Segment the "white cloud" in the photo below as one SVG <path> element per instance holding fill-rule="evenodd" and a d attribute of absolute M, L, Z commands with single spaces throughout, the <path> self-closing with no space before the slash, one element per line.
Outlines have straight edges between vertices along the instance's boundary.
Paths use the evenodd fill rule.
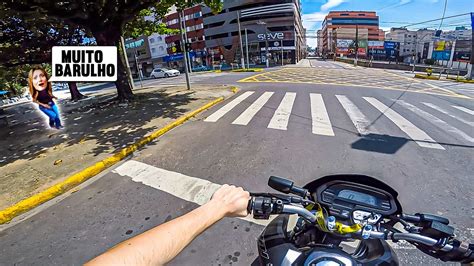
<path fill-rule="evenodd" d="M 321 11 L 326 11 L 330 9 L 338 6 L 347 0 L 328 0 L 328 2 L 327 2 L 321 6 Z"/>
<path fill-rule="evenodd" d="M 403 6 L 412 2 L 412 0 L 399 0 L 399 2 L 391 5 L 387 6 L 384 7 L 379 10 L 377 10 L 377 12 L 381 12 L 388 9 L 392 9 L 398 7 Z"/>
<path fill-rule="evenodd" d="M 327 14 L 327 12 L 314 12 L 316 13 L 304 14 L 302 15 L 303 25 L 306 29 L 314 29 L 314 26 L 320 22 L 324 21 L 325 17 Z"/>

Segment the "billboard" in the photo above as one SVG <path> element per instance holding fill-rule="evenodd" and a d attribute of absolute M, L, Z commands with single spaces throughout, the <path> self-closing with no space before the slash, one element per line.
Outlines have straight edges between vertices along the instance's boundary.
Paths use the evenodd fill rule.
<path fill-rule="evenodd" d="M 353 41 L 354 40 L 348 39 L 337 39 L 337 48 L 348 48 L 352 45 Z"/>
<path fill-rule="evenodd" d="M 438 41 L 434 41 L 432 59 L 439 60 L 448 60 L 450 59 L 451 51 L 453 46 L 453 42 L 448 40 L 436 40 Z"/>
<path fill-rule="evenodd" d="M 384 41 L 368 41 L 368 48 L 371 49 L 384 49 Z"/>
<path fill-rule="evenodd" d="M 455 44 L 454 52 L 453 61 L 466 62 L 470 62 L 471 50 L 471 41 L 469 40 L 457 40 Z"/>

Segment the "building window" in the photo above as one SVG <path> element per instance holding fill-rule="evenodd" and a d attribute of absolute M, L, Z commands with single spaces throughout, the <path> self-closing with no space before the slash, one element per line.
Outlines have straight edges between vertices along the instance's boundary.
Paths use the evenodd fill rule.
<path fill-rule="evenodd" d="M 162 37 L 160 36 L 158 36 L 157 39 L 158 42 L 161 42 L 162 41 Z"/>
<path fill-rule="evenodd" d="M 164 47 L 163 46 L 159 46 L 159 50 L 162 51 L 164 51 Z"/>
<path fill-rule="evenodd" d="M 203 24 L 199 24 L 195 26 L 195 28 L 196 30 L 201 29 L 203 29 Z"/>
<path fill-rule="evenodd" d="M 156 49 L 154 48 L 152 48 L 151 51 L 152 53 L 156 53 Z"/>
<path fill-rule="evenodd" d="M 154 38 L 150 38 L 150 43 L 154 43 L 155 39 L 154 41 Z"/>

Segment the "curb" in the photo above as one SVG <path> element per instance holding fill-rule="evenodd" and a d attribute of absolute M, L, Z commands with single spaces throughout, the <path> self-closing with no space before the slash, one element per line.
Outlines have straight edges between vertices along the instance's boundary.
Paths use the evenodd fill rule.
<path fill-rule="evenodd" d="M 65 180 L 44 190 L 9 207 L 0 211 L 0 224 L 4 224 L 9 222 L 14 218 L 66 192 L 96 175 L 125 158 L 138 149 L 155 139 L 161 136 L 172 129 L 182 124 L 191 118 L 224 100 L 224 97 L 220 97 L 212 101 L 189 113 L 182 116 L 175 121 L 154 132 L 150 135 L 143 138 L 123 149 L 111 156 L 77 173 L 70 176 Z M 234 86 L 231 89 L 233 93 L 238 92 L 238 88 Z"/>

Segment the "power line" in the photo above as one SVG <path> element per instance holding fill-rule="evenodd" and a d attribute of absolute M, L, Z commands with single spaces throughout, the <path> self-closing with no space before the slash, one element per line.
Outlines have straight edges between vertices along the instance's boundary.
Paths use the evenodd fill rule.
<path fill-rule="evenodd" d="M 446 10 L 447 6 L 447 1 L 449 0 L 445 0 L 444 8 L 443 13 L 440 24 L 438 28 L 438 30 L 441 28 L 445 15 Z"/>
<path fill-rule="evenodd" d="M 470 13 L 462 13 L 464 14 L 452 15 L 454 16 L 444 17 L 440 18 L 426 21 L 415 23 L 409 24 L 402 27 L 407 27 L 417 25 L 424 24 L 430 22 L 432 22 L 445 19 L 457 17 L 468 15 L 470 15 Z"/>

